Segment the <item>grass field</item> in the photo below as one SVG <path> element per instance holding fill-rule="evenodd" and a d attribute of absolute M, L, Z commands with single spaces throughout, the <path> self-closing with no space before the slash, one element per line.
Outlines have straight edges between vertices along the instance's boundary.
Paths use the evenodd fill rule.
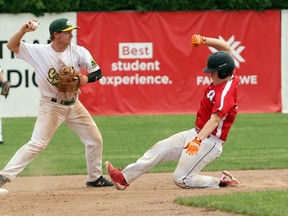
<path fill-rule="evenodd" d="M 175 202 L 182 205 L 191 206 L 202 207 L 212 209 L 217 209 L 217 210 L 245 215 L 258 216 L 287 216 L 287 203 L 283 200 L 287 200 L 288 194 L 288 190 L 284 190 L 280 191 L 268 191 L 250 192 L 232 193 L 234 194 L 219 195 L 201 196 L 186 198 L 188 197 L 180 198 L 176 198 Z"/>
<path fill-rule="evenodd" d="M 287 169 L 288 148 L 287 144 L 288 138 L 288 115 L 278 113 L 274 114 L 239 114 L 226 142 L 221 157 L 205 168 L 206 171 L 213 171 L 226 169 L 231 170 L 274 169 Z M 156 142 L 178 132 L 192 128 L 194 125 L 195 115 L 160 115 L 158 116 L 98 116 L 94 118 L 102 134 L 104 140 L 103 161 L 110 160 L 116 167 L 124 167 L 128 164 L 136 160 L 149 148 Z M 36 158 L 19 176 L 36 175 L 63 175 L 86 174 L 86 165 L 84 153 L 84 147 L 77 136 L 64 124 L 58 130 L 45 151 Z M 4 118 L 3 125 L 4 145 L 0 145 L 0 168 L 4 167 L 5 165 L 19 148 L 29 140 L 34 126 L 35 118 Z M 201 206 L 209 207 L 213 202 L 213 208 L 228 211 L 237 212 L 233 206 L 225 196 L 221 198 L 212 196 L 200 198 L 201 203 L 193 201 L 194 198 L 175 201 L 186 205 Z M 275 202 L 275 207 L 280 202 L 279 198 L 287 197 L 287 191 L 277 191 L 270 195 L 259 193 L 235 194 L 230 196 L 232 201 L 234 195 L 238 200 L 239 204 L 252 196 L 257 200 L 262 200 L 263 204 L 268 206 L 263 197 L 275 196 L 275 199 L 269 199 L 269 202 Z M 157 165 L 151 172 L 169 172 L 173 171 L 176 165 L 177 161 Z M 273 214 L 268 210 L 264 215 L 286 215 L 280 212 L 288 212 L 288 206 L 281 207 L 281 211 L 274 208 Z M 250 215 L 262 215 L 256 213 L 252 203 L 244 213 Z M 223 207 L 223 202 L 232 207 L 229 211 Z M 222 203 L 220 199 L 224 199 Z M 215 201 L 219 199 L 219 203 Z"/>
<path fill-rule="evenodd" d="M 210 171 L 226 169 L 233 170 L 263 169 L 288 168 L 287 157 L 288 159 L 288 148 L 287 144 L 288 138 L 288 115 L 282 114 L 239 114 L 232 128 L 222 154 L 220 158 L 204 169 Z M 162 115 L 158 116 L 99 116 L 94 118 L 102 134 L 104 142 L 103 161 L 109 160 L 117 166 L 122 167 L 136 160 L 149 148 L 156 142 L 173 134 L 193 127 L 195 118 L 195 115 Z M 74 174 L 86 174 L 86 168 L 84 152 L 84 147 L 77 136 L 64 124 L 57 131 L 45 151 L 28 166 L 20 175 L 51 175 Z M 1 156 L 0 167 L 4 166 L 18 149 L 30 139 L 34 125 L 35 118 L 5 118 L 3 122 L 4 145 L 0 146 L 0 152 Z M 154 168 L 151 172 L 160 172 L 173 171 L 177 161 L 162 164 Z"/>

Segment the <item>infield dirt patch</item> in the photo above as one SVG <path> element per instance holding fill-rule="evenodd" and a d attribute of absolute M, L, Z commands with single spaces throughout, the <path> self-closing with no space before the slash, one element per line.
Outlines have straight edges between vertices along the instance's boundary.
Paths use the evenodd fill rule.
<path fill-rule="evenodd" d="M 218 189 L 182 189 L 173 184 L 172 177 L 172 173 L 164 173 L 146 174 L 142 176 L 133 183 L 124 191 L 117 191 L 114 187 L 104 188 L 86 188 L 85 184 L 86 176 L 58 176 L 36 177 L 18 177 L 11 183 L 7 183 L 3 188 L 11 192 L 7 195 L 0 196 L 0 216 L 52 216 L 56 215 L 73 216 L 96 216 L 94 215 L 109 216 L 121 215 L 128 216 L 150 216 L 154 215 L 161 216 L 189 215 L 196 216 L 223 216 L 234 215 L 210 209 L 205 209 L 181 206 L 174 203 L 174 199 L 178 197 L 189 196 L 194 196 L 214 194 L 222 194 L 246 191 L 257 191 L 271 189 L 288 189 L 288 170 L 265 170 L 257 171 L 253 171 L 233 171 L 232 174 L 240 180 L 241 185 L 238 187 L 230 187 Z M 200 174 L 210 175 L 218 177 L 221 172 L 203 172 Z"/>

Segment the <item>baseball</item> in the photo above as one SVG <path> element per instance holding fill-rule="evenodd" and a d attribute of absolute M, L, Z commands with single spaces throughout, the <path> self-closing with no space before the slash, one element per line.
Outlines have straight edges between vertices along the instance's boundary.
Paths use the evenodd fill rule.
<path fill-rule="evenodd" d="M 35 20 L 31 21 L 31 28 L 36 29 L 38 28 L 39 24 L 39 22 Z"/>

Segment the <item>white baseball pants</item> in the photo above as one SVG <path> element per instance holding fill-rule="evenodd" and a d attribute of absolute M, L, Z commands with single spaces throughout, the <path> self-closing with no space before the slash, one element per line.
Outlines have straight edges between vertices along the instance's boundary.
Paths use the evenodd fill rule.
<path fill-rule="evenodd" d="M 221 155 L 222 151 L 223 141 L 212 135 L 202 141 L 200 149 L 197 155 L 188 155 L 184 149 L 185 144 L 192 140 L 197 134 L 194 128 L 190 130 L 181 132 L 158 142 L 147 151 L 136 162 L 129 165 L 121 172 L 129 184 L 158 164 L 164 162 L 178 160 L 178 164 L 173 174 L 174 183 L 181 188 L 202 188 L 206 187 L 213 188 L 218 188 L 220 182 L 219 178 L 208 176 L 199 175 L 199 172 L 207 165 Z"/>
<path fill-rule="evenodd" d="M 76 101 L 73 105 L 65 106 L 51 101 L 51 98 L 43 98 L 40 99 L 39 114 L 36 121 L 31 139 L 28 143 L 22 146 L 15 154 L 5 167 L 0 173 L 11 180 L 15 178 L 28 164 L 46 148 L 57 128 L 64 122 L 80 137 L 81 141 L 85 144 L 87 169 L 88 174 L 87 181 L 94 181 L 102 175 L 102 137 L 95 122 L 86 109 L 78 99 Z M 65 142 L 69 142 L 68 136 Z"/>

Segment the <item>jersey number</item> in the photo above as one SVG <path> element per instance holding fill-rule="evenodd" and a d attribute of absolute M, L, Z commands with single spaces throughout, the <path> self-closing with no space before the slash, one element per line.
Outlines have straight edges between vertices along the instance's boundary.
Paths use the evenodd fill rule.
<path fill-rule="evenodd" d="M 207 94 L 207 99 L 208 97 L 210 101 L 213 102 L 213 99 L 215 95 L 215 91 L 213 90 L 209 91 Z"/>

